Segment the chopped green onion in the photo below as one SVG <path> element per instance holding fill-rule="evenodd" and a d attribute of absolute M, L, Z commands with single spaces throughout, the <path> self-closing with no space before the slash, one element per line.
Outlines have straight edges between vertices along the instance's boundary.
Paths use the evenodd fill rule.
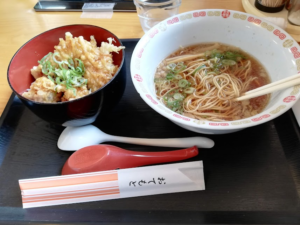
<path fill-rule="evenodd" d="M 182 79 L 182 76 L 177 74 L 177 75 L 174 76 L 174 78 L 178 80 Z"/>
<path fill-rule="evenodd" d="M 174 70 L 176 68 L 176 64 L 174 63 L 172 63 L 168 65 L 167 68 L 171 70 Z"/>
<path fill-rule="evenodd" d="M 173 72 L 178 73 L 179 73 L 185 69 L 186 69 L 187 66 L 183 64 L 183 62 L 177 65 L 181 67 L 177 69 L 179 70 L 176 70 Z"/>
<path fill-rule="evenodd" d="M 178 81 L 178 85 L 179 87 L 183 87 L 187 86 L 189 82 L 187 80 L 183 79 L 182 79 Z"/>
<path fill-rule="evenodd" d="M 177 64 L 175 63 L 169 64 L 167 67 L 168 71 L 166 77 L 167 80 L 171 80 L 175 78 L 176 79 L 182 79 L 182 76 L 179 75 L 180 72 L 186 68 L 186 66 L 182 63 L 184 62 L 181 62 Z"/>
<path fill-rule="evenodd" d="M 196 89 L 192 87 L 190 87 L 185 89 L 184 88 L 184 92 L 188 94 L 192 94 Z"/>
<path fill-rule="evenodd" d="M 48 75 L 48 79 L 51 80 L 54 84 L 55 82 L 52 77 Z"/>
<path fill-rule="evenodd" d="M 183 100 L 184 98 L 184 96 L 183 95 L 179 93 L 176 93 L 173 95 L 174 99 L 179 100 Z"/>
<path fill-rule="evenodd" d="M 238 57 L 239 58 L 245 59 L 246 57 L 238 52 L 234 52 L 228 51 L 226 53 L 225 51 L 224 58 L 227 59 L 231 59 L 235 61 L 237 61 Z"/>
<path fill-rule="evenodd" d="M 179 109 L 179 111 L 183 111 L 181 110 L 182 108 L 182 101 L 177 100 L 177 101 L 174 102 L 173 106 L 174 106 L 173 110 L 175 111 L 176 109 L 177 113 Z"/>
<path fill-rule="evenodd" d="M 172 106 L 174 101 L 172 100 L 174 99 L 170 98 L 167 100 L 167 104 L 170 106 Z"/>
<path fill-rule="evenodd" d="M 232 60 L 236 62 L 240 61 L 242 59 L 246 59 L 246 57 L 240 53 L 235 51 L 227 51 L 223 53 L 220 52 L 216 50 L 212 50 L 212 51 L 206 53 L 207 58 L 218 60 L 215 58 L 222 59 L 227 59 Z"/>
<path fill-rule="evenodd" d="M 59 77 L 56 77 L 55 81 L 57 84 L 61 84 L 62 83 Z"/>
<path fill-rule="evenodd" d="M 58 54 L 57 52 L 53 54 L 50 52 L 39 61 L 38 61 L 41 66 L 42 64 L 42 73 L 48 76 L 49 79 L 56 84 L 60 84 L 59 85 L 63 84 L 65 85 L 67 89 L 72 89 L 74 94 L 75 95 L 76 95 L 76 91 L 75 87 L 80 87 L 86 84 L 87 84 L 87 79 L 83 78 L 84 72 L 85 74 L 85 69 L 84 65 L 82 61 L 76 58 L 75 61 L 79 63 L 75 69 L 75 64 L 72 58 L 69 58 L 68 61 L 59 61 L 55 58 Z M 58 64 L 58 69 L 55 65 L 52 64 L 54 63 Z M 52 58 L 52 63 L 48 60 Z"/>
<path fill-rule="evenodd" d="M 234 60 L 227 59 L 223 59 L 222 62 L 223 66 L 224 65 L 232 66 L 237 64 L 236 63 Z"/>
<path fill-rule="evenodd" d="M 172 80 L 173 79 L 175 75 L 172 73 L 168 73 L 166 76 L 167 81 L 168 80 Z"/>
<path fill-rule="evenodd" d="M 63 61 L 59 62 L 55 57 L 56 56 L 60 53 L 57 52 L 53 54 L 52 57 L 53 61 L 58 64 L 59 64 L 59 65 L 63 63 Z"/>
<path fill-rule="evenodd" d="M 68 61 L 70 65 L 74 67 L 74 62 L 72 58 L 68 58 L 70 59 Z"/>
<path fill-rule="evenodd" d="M 212 60 L 214 60 L 214 63 L 218 63 L 220 60 L 221 59 L 216 57 Z"/>
<path fill-rule="evenodd" d="M 202 65 L 200 66 L 194 70 L 195 71 L 191 74 L 193 75 L 198 71 L 201 69 L 205 67 L 205 65 Z"/>
<path fill-rule="evenodd" d="M 38 61 L 39 64 L 43 64 L 46 59 L 50 56 L 51 58 L 52 54 L 51 52 L 49 53 L 43 57 L 40 61 Z"/>
<path fill-rule="evenodd" d="M 77 93 L 75 88 L 72 88 L 74 96 L 76 96 L 76 92 Z"/>

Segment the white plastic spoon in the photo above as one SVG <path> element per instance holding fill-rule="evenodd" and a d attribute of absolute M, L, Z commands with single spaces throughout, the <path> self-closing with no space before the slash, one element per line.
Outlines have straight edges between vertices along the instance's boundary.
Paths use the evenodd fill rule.
<path fill-rule="evenodd" d="M 193 146 L 196 146 L 200 148 L 213 148 L 214 144 L 213 140 L 205 137 L 199 137 L 179 138 L 157 139 L 153 139 L 135 138 L 114 136 L 106 134 L 96 127 L 92 125 L 88 125 L 80 127 L 68 127 L 63 131 L 58 140 L 58 148 L 62 150 L 69 151 L 75 151 L 87 146 L 94 145 L 104 142 L 119 142 L 135 144 L 140 145 L 159 146 L 164 147 L 172 147 L 185 148 Z"/>

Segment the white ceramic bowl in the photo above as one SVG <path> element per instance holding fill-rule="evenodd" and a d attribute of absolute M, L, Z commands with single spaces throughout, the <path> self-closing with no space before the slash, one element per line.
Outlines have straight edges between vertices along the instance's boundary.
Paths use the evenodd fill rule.
<path fill-rule="evenodd" d="M 220 122 L 202 121 L 189 118 L 173 112 L 164 106 L 156 97 L 154 83 L 154 75 L 157 67 L 162 60 L 175 51 L 181 46 L 187 46 L 203 42 L 218 42 L 236 46 L 240 48 L 253 56 L 263 64 L 271 78 L 272 82 L 296 74 L 300 71 L 300 48 L 297 42 L 285 31 L 270 22 L 246 13 L 236 11 L 219 9 L 209 9 L 188 12 L 174 16 L 158 24 L 142 37 L 134 49 L 131 61 L 131 76 L 135 87 L 145 102 L 157 112 L 169 119 L 179 126 L 198 133 L 215 134 L 231 133 L 245 128 L 261 124 L 277 117 L 291 108 L 299 97 L 300 93 L 300 86 L 297 86 L 273 93 L 269 103 L 263 112 L 252 117 L 240 120 Z"/>

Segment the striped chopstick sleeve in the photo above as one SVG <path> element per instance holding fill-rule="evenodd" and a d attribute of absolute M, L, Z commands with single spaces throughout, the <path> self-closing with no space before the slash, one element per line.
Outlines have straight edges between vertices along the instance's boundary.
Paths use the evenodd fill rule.
<path fill-rule="evenodd" d="M 70 175 L 42 178 L 21 180 L 19 181 L 22 197 L 23 208 L 28 208 L 32 207 L 56 205 L 62 204 L 94 201 L 118 198 L 120 197 L 120 190 L 118 182 L 118 171 L 104 171 L 102 172 L 97 172 L 81 174 Z"/>

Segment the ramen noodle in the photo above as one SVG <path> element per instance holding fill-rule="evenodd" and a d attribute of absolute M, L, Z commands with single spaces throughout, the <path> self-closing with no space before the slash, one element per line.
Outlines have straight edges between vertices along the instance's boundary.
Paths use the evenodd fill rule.
<path fill-rule="evenodd" d="M 200 120 L 217 121 L 228 121 L 237 120 L 253 116 L 263 111 L 269 100 L 270 95 L 266 95 L 243 101 L 235 101 L 234 99 L 245 92 L 270 83 L 270 79 L 264 67 L 255 59 L 245 52 L 235 47 L 217 43 L 206 43 L 182 48 L 177 51 L 164 60 L 157 69 L 154 81 L 157 98 L 168 108 L 182 115 Z"/>
<path fill-rule="evenodd" d="M 93 35 L 90 37 L 90 41 L 86 41 L 82 36 L 74 37 L 69 31 L 65 35 L 65 40 L 62 38 L 59 39 L 59 44 L 53 48 L 55 48 L 53 53 L 51 52 L 38 61 L 39 65 L 32 68 L 31 73 L 35 80 L 27 91 L 22 94 L 24 97 L 34 101 L 48 103 L 62 102 L 80 98 L 101 88 L 113 78 L 119 67 L 113 63 L 112 51 L 117 53 L 125 47 L 122 46 L 118 47 L 113 45 L 114 39 L 112 38 L 108 38 L 108 42 L 102 42 L 100 47 L 97 47 L 97 43 Z"/>

